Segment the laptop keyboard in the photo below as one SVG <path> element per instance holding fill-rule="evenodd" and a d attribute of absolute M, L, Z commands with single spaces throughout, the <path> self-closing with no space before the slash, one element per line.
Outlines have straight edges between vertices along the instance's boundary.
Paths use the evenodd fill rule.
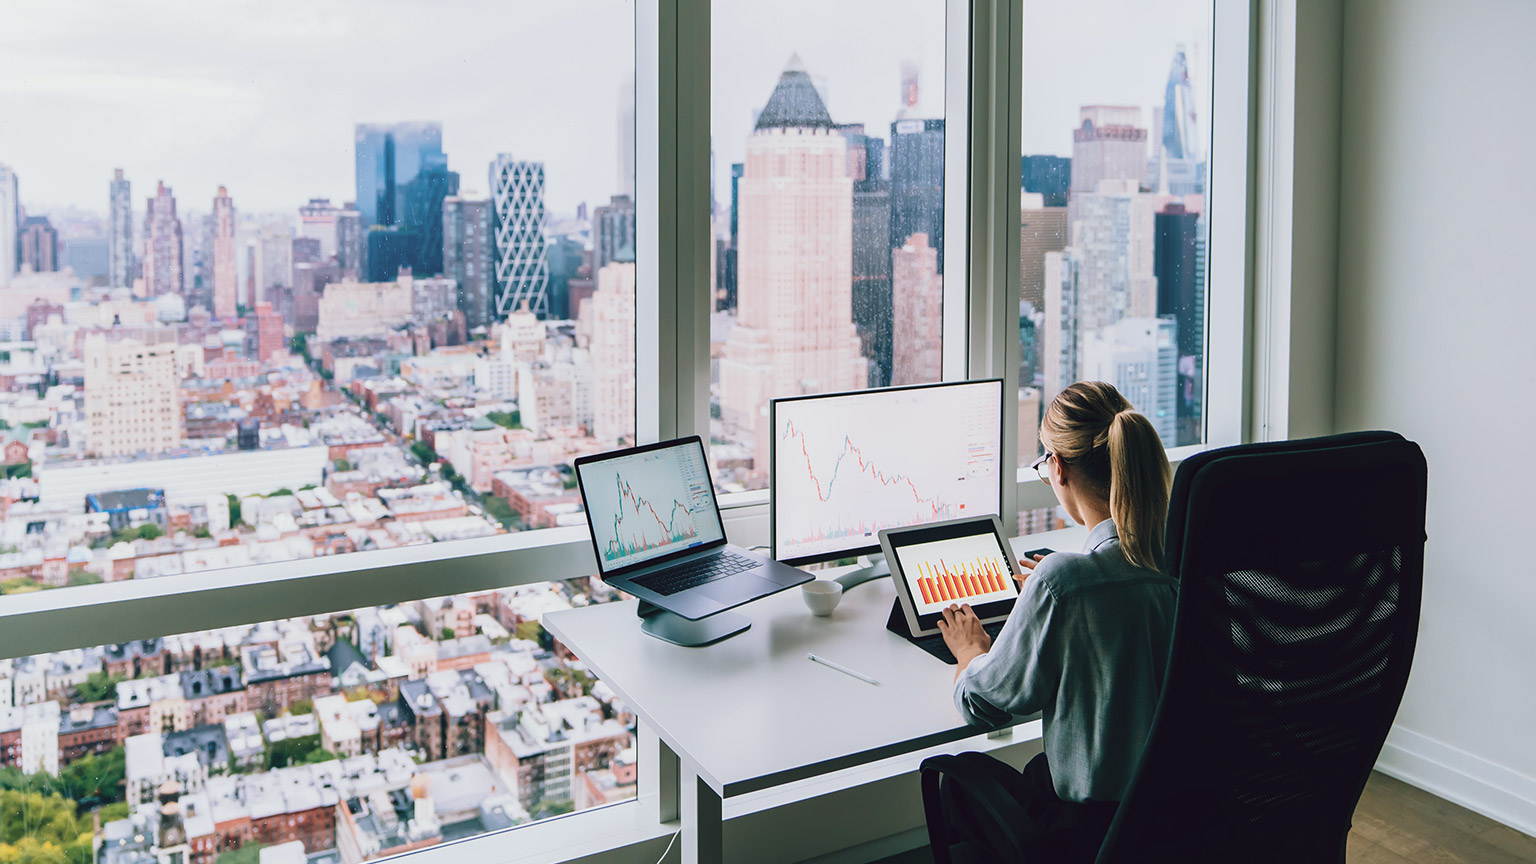
<path fill-rule="evenodd" d="M 941 633 L 933 635 L 913 638 L 908 640 L 935 657 L 950 665 L 956 665 L 957 661 L 953 654 L 943 640 Z M 1006 622 L 1006 619 L 988 624 L 983 624 L 983 628 L 994 641 Z"/>
<path fill-rule="evenodd" d="M 761 562 L 729 551 L 719 555 L 680 565 L 630 580 L 635 584 L 665 596 L 670 595 L 758 567 Z"/>

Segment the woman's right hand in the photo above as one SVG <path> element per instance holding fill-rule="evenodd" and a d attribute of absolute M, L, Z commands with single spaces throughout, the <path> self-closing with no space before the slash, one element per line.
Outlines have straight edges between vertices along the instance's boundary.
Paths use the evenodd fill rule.
<path fill-rule="evenodd" d="M 1013 577 L 1019 584 L 1021 588 L 1025 582 L 1039 563 L 1045 556 L 1041 554 L 1036 554 L 1030 559 L 1021 559 L 1019 563 L 1020 565 L 1019 572 L 1015 573 Z"/>

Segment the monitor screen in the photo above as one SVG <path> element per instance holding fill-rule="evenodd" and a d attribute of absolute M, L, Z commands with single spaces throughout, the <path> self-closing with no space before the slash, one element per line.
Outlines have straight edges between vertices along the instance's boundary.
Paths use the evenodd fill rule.
<path fill-rule="evenodd" d="M 724 536 L 701 443 L 696 438 L 660 446 L 646 447 L 610 458 L 578 462 L 577 470 L 602 572 L 607 573 L 700 546 L 723 541 Z"/>
<path fill-rule="evenodd" d="M 863 391 L 833 395 L 774 400 L 771 404 L 773 443 L 771 493 L 773 554 L 779 561 L 807 563 L 879 551 L 878 531 L 969 516 L 1000 514 L 1002 496 L 1002 381 L 993 380 Z"/>

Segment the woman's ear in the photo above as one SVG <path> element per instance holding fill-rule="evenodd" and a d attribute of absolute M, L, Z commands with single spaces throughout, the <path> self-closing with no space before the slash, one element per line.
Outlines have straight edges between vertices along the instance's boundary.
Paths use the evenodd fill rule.
<path fill-rule="evenodd" d="M 1066 463 L 1058 457 L 1053 459 L 1054 465 L 1054 474 L 1058 485 L 1064 487 L 1069 485 L 1070 472 Z"/>

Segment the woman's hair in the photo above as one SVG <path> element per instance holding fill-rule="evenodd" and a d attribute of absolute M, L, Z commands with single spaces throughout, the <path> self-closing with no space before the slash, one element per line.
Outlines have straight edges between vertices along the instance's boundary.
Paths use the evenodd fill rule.
<path fill-rule="evenodd" d="M 1149 420 L 1131 406 L 1113 385 L 1103 382 L 1080 382 L 1067 387 L 1053 399 L 1044 414 L 1039 435 L 1046 449 L 1067 465 L 1098 495 L 1107 498 L 1125 556 L 1132 564 L 1149 569 L 1162 569 L 1165 547 L 1164 533 L 1169 501 L 1171 472 L 1163 444 Z"/>

